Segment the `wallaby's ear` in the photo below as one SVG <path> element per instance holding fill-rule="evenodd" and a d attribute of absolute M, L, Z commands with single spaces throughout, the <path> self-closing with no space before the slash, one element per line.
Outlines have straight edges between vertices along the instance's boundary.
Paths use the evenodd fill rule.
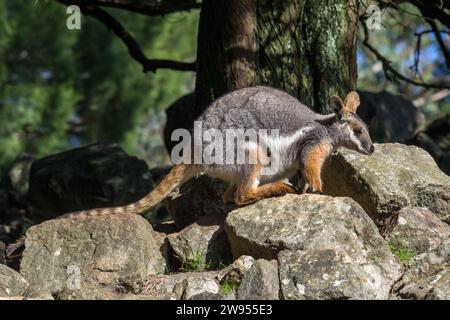
<path fill-rule="evenodd" d="M 335 113 L 338 114 L 341 112 L 344 107 L 344 104 L 342 100 L 339 96 L 333 95 L 330 99 L 330 103 Z"/>
<path fill-rule="evenodd" d="M 356 113 L 356 111 L 358 107 L 360 104 L 360 99 L 358 94 L 356 91 L 352 91 L 345 97 L 344 107 L 347 112 L 351 112 Z"/>

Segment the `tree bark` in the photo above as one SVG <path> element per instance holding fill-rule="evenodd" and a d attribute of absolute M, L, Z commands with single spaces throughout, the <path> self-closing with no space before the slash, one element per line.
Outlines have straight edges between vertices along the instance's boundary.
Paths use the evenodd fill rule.
<path fill-rule="evenodd" d="M 198 44 L 195 117 L 199 115 L 211 101 L 232 90 L 255 85 L 266 85 L 279 88 L 293 95 L 317 112 L 325 113 L 330 111 L 329 98 L 333 93 L 343 96 L 356 87 L 357 72 L 356 63 L 356 34 L 358 10 L 357 0 L 282 0 L 278 1 L 262 0 L 204 0 L 202 4 L 198 37 Z"/>

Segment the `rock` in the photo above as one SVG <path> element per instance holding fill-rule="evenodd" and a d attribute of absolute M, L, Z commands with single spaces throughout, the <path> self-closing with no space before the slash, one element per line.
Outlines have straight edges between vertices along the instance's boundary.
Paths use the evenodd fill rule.
<path fill-rule="evenodd" d="M 414 136 L 416 132 L 424 127 L 426 122 L 426 118 L 419 108 L 415 106 L 409 101 L 399 95 L 393 95 L 384 91 L 376 93 L 362 91 L 358 91 L 361 99 L 361 104 L 358 110 L 358 114 L 370 128 L 371 137 L 378 142 L 397 142 L 404 143 Z"/>
<path fill-rule="evenodd" d="M 34 293 L 36 294 L 32 294 L 26 297 L 24 297 L 24 300 L 55 300 L 55 299 L 51 294 L 47 293 Z"/>
<path fill-rule="evenodd" d="M 280 252 L 278 259 L 279 263 L 281 290 L 283 299 L 317 300 L 329 299 L 333 300 L 352 299 L 388 299 L 392 287 L 401 274 L 398 266 L 393 267 L 393 263 L 388 262 L 388 265 L 381 265 L 374 262 L 365 261 L 363 254 L 349 256 L 342 252 L 330 249 L 322 250 L 287 250 Z"/>
<path fill-rule="evenodd" d="M 431 156 L 425 151 L 417 147 L 398 144 L 375 144 L 375 151 L 373 155 L 369 156 L 359 154 L 353 151 L 345 150 L 340 150 L 334 154 L 323 168 L 324 193 L 335 196 L 348 196 L 356 200 L 379 226 L 383 226 L 386 220 L 395 212 L 407 206 L 426 207 L 444 221 L 450 224 L 450 177 L 444 174 L 438 167 Z"/>
<path fill-rule="evenodd" d="M 110 289 L 125 291 L 135 290 L 149 274 L 163 273 L 166 268 L 166 262 L 163 255 L 164 247 L 163 238 L 152 230 L 151 225 L 140 216 L 131 214 L 92 217 L 81 219 L 73 219 L 51 220 L 30 228 L 27 232 L 26 246 L 21 263 L 21 273 L 27 279 L 34 290 L 39 292 L 46 291 L 57 294 L 67 288 L 74 289 L 96 285 L 104 286 Z"/>
<path fill-rule="evenodd" d="M 401 275 L 401 266 L 390 251 L 386 241 L 380 236 L 374 223 L 357 203 L 349 198 L 335 198 L 328 196 L 309 194 L 287 196 L 262 200 L 252 205 L 235 210 L 228 215 L 225 226 L 228 235 L 233 256 L 250 255 L 255 258 L 270 260 L 278 258 L 282 292 L 284 299 L 366 298 L 381 299 L 387 298 L 391 287 Z M 301 285 L 298 290 L 297 284 Z"/>
<path fill-rule="evenodd" d="M 244 255 L 237 259 L 230 265 L 224 268 L 218 272 L 217 277 L 218 281 L 221 283 L 228 281 L 236 283 L 240 283 L 245 274 L 250 270 L 256 260 L 253 257 Z"/>
<path fill-rule="evenodd" d="M 157 275 L 148 277 L 141 294 L 151 296 L 163 296 L 170 299 L 187 300 L 219 298 L 219 285 L 217 280 L 217 272 L 212 271 L 208 272 L 190 272 L 165 275 Z"/>
<path fill-rule="evenodd" d="M 204 263 L 207 268 L 215 269 L 222 265 L 230 264 L 231 260 L 231 254 L 226 234 L 223 227 L 225 216 L 206 216 L 199 219 L 196 223 L 192 224 L 176 234 L 172 234 L 168 236 L 168 240 L 174 253 L 182 263 L 184 263 L 195 260 L 200 256 L 204 257 Z"/>
<path fill-rule="evenodd" d="M 193 223 L 203 216 L 212 215 L 225 215 L 237 206 L 233 204 L 223 204 L 222 195 L 226 188 L 226 184 L 217 179 L 212 178 L 205 176 L 200 176 L 200 177 L 192 179 L 180 187 L 178 196 L 174 199 L 168 198 L 164 201 L 164 204 L 171 215 L 176 225 L 181 229 Z"/>
<path fill-rule="evenodd" d="M 195 95 L 193 92 L 183 96 L 177 100 L 165 110 L 167 119 L 166 124 L 164 130 L 164 143 L 167 151 L 170 154 L 173 148 L 180 141 L 172 141 L 171 137 L 174 130 L 179 129 L 185 129 L 189 130 L 193 125 L 193 123 L 196 117 L 194 107 L 195 109 Z"/>
<path fill-rule="evenodd" d="M 439 162 L 439 165 L 440 169 L 448 175 L 450 175 L 450 152 L 446 152 L 442 157 Z"/>
<path fill-rule="evenodd" d="M 2 264 L 6 264 L 6 260 L 5 253 L 6 248 L 4 243 L 0 241 L 0 265 Z"/>
<path fill-rule="evenodd" d="M 238 258 L 231 264 L 218 272 L 216 278 L 220 285 L 220 291 L 221 299 L 226 300 L 236 300 L 236 291 L 245 275 L 247 274 L 254 264 L 255 260 L 253 257 L 244 255 Z"/>
<path fill-rule="evenodd" d="M 442 272 L 431 281 L 432 285 L 432 287 L 425 297 L 426 300 L 450 300 L 450 268 L 446 268 L 444 272 Z"/>
<path fill-rule="evenodd" d="M 208 277 L 197 277 L 187 278 L 177 284 L 174 289 L 176 295 L 179 299 L 184 300 L 216 300 L 220 298 L 219 291 L 219 285 L 217 281 L 212 277 L 206 276 Z"/>
<path fill-rule="evenodd" d="M 263 259 L 260 259 L 255 262 L 253 266 L 245 275 L 237 291 L 237 298 L 241 300 L 278 300 L 280 289 L 279 282 L 277 260 L 268 261 Z"/>
<path fill-rule="evenodd" d="M 450 113 L 444 113 L 443 115 L 438 117 L 428 124 L 426 128 L 414 136 L 408 143 L 416 145 L 428 151 L 434 158 L 442 170 L 448 174 L 450 174 L 450 136 Z"/>
<path fill-rule="evenodd" d="M 436 249 L 430 252 L 420 254 L 411 259 L 407 265 L 408 269 L 404 273 L 402 279 L 395 285 L 394 290 L 395 295 L 405 299 L 441 299 L 446 300 L 450 299 L 450 292 L 449 288 L 450 282 L 450 239 L 445 239 Z"/>
<path fill-rule="evenodd" d="M 65 289 L 57 295 L 57 300 L 147 300 L 164 299 L 168 297 L 162 296 L 157 296 L 143 295 L 128 293 L 123 293 L 109 289 L 104 287 L 94 286 L 88 286 L 78 289 Z"/>
<path fill-rule="evenodd" d="M 170 300 L 171 298 L 170 296 L 160 295 L 153 296 L 151 295 L 145 295 L 141 294 L 137 295 L 128 293 L 128 294 L 120 296 L 116 299 L 123 300 L 166 300 Z"/>
<path fill-rule="evenodd" d="M 29 175 L 31 166 L 33 161 L 34 161 L 33 157 L 26 155 L 21 156 L 17 157 L 7 171 L 6 175 L 2 179 L 1 183 L 2 189 L 10 190 L 17 192 L 22 196 L 27 194 L 29 186 Z"/>
<path fill-rule="evenodd" d="M 397 224 L 391 233 L 387 237 L 388 242 L 392 247 L 407 250 L 416 255 L 422 253 L 431 251 L 435 249 L 441 244 L 444 239 L 450 238 L 450 226 L 439 219 L 429 210 L 422 208 L 407 207 L 402 209 L 398 213 Z"/>
<path fill-rule="evenodd" d="M 39 221 L 55 217 L 63 213 L 92 208 L 124 205 L 138 200 L 147 194 L 152 189 L 153 185 L 146 163 L 138 158 L 129 156 L 116 144 L 95 144 L 86 147 L 74 149 L 37 160 L 32 165 L 30 174 L 29 201 L 35 217 Z"/>
<path fill-rule="evenodd" d="M 264 259 L 269 260 L 276 259 L 279 252 L 286 249 L 293 250 L 342 248 L 350 252 L 362 245 L 369 247 L 373 254 L 380 252 L 380 255 L 387 247 L 385 241 L 380 237 L 376 228 L 359 204 L 347 197 L 340 198 L 311 194 L 291 195 L 261 200 L 254 204 L 230 212 L 225 223 L 225 227 L 230 243 L 233 256 L 249 255 L 257 259 Z"/>
<path fill-rule="evenodd" d="M 29 285 L 25 279 L 18 273 L 12 269 L 4 265 L 0 264 L 0 297 L 22 297 L 28 294 Z"/>
<path fill-rule="evenodd" d="M 92 285 L 87 285 L 89 286 L 84 286 L 77 289 L 64 288 L 62 291 L 57 294 L 57 300 L 116 300 L 120 298 L 120 295 L 116 292 L 115 292 L 110 289 L 96 286 Z"/>
<path fill-rule="evenodd" d="M 16 191 L 8 190 L 10 191 L 0 190 L 0 241 L 7 243 L 14 241 L 15 238 L 19 237 L 24 227 L 24 218 L 26 211 L 26 202 L 23 196 L 22 196 Z"/>

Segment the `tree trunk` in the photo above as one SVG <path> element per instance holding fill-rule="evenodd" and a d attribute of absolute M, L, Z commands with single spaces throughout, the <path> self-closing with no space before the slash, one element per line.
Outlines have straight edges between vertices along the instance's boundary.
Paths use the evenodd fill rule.
<path fill-rule="evenodd" d="M 333 94 L 344 96 L 350 90 L 355 89 L 357 76 L 356 57 L 357 0 L 282 0 L 278 1 L 262 0 L 204 0 L 202 4 L 198 40 L 198 45 L 195 116 L 199 115 L 211 101 L 232 90 L 255 85 L 266 85 L 279 88 L 295 96 L 314 110 L 323 113 L 330 112 L 329 97 Z"/>

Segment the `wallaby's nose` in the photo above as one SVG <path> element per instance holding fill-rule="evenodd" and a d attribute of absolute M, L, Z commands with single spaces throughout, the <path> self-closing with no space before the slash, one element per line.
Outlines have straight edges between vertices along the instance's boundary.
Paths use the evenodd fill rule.
<path fill-rule="evenodd" d="M 372 154 L 375 150 L 373 143 L 370 148 L 370 151 Z"/>

